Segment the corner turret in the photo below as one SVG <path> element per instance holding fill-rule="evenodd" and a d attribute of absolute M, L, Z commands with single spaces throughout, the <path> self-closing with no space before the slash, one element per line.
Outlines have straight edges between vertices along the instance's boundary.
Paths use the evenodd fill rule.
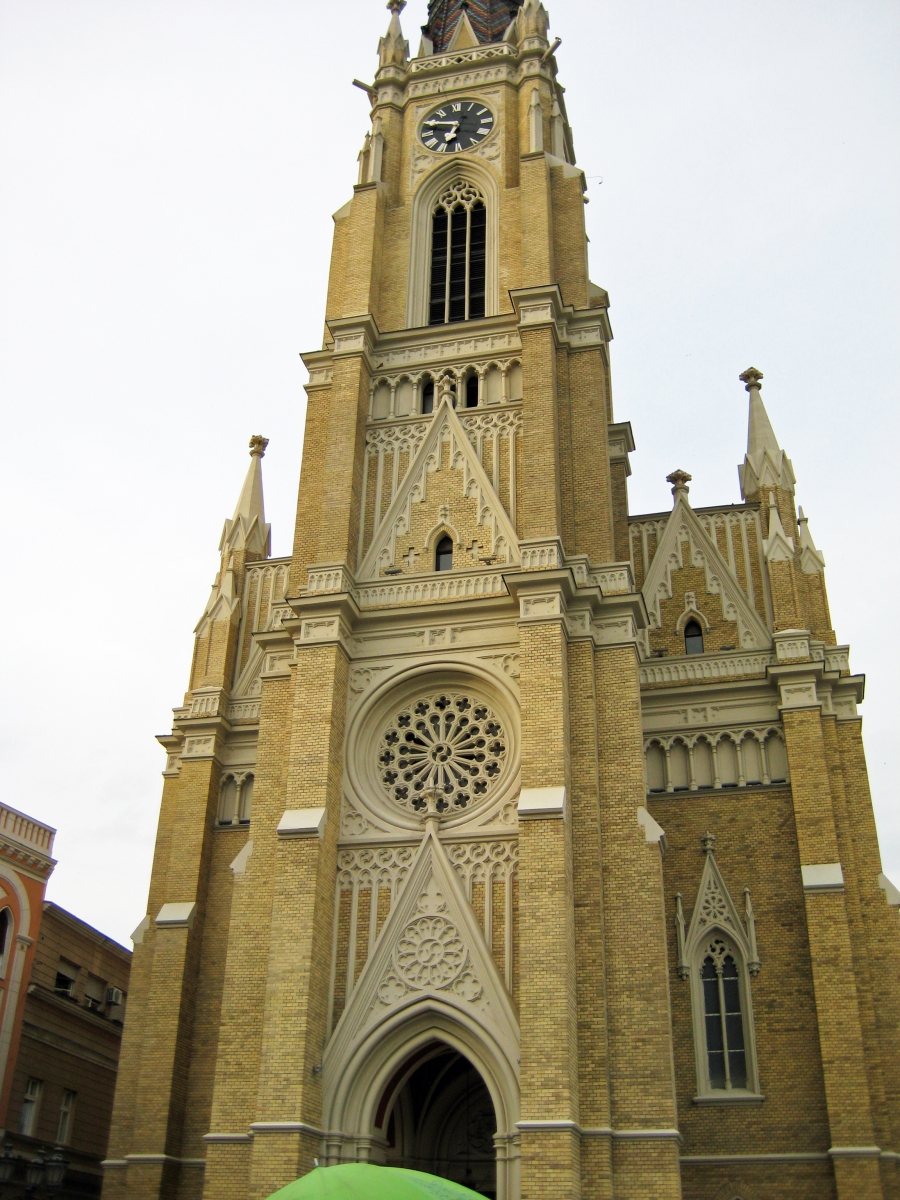
<path fill-rule="evenodd" d="M 196 641 L 190 688 L 225 688 L 232 672 L 246 564 L 270 557 L 271 527 L 265 520 L 261 464 L 269 439 L 254 434 L 249 443 L 251 462 L 232 518 L 225 522 L 219 545 L 221 561 L 205 610 L 195 629 Z"/>

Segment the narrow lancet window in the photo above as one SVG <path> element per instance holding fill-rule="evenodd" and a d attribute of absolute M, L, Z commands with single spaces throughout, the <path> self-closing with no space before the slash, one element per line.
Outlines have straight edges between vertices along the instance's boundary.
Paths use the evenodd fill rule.
<path fill-rule="evenodd" d="M 424 386 L 422 394 L 422 399 L 421 412 L 426 415 L 434 412 L 434 400 L 435 386 L 433 381 L 429 380 Z"/>
<path fill-rule="evenodd" d="M 483 317 L 485 313 L 486 250 L 487 221 L 483 197 L 470 185 L 458 181 L 441 196 L 432 214 L 431 273 L 429 300 L 429 324 L 451 323 Z"/>
<path fill-rule="evenodd" d="M 467 408 L 473 408 L 478 406 L 478 379 L 477 375 L 472 374 L 467 377 L 465 387 L 465 404 Z"/>
<path fill-rule="evenodd" d="M 437 543 L 435 555 L 435 571 L 447 571 L 452 570 L 453 564 L 453 544 L 452 540 L 449 536 L 445 536 Z"/>
<path fill-rule="evenodd" d="M 704 999 L 706 1044 L 710 1087 L 715 1090 L 745 1089 L 747 1085 L 747 1070 L 739 976 L 736 963 L 732 954 L 709 955 L 704 959 L 701 973 Z"/>
<path fill-rule="evenodd" d="M 704 642 L 702 629 L 698 621 L 691 619 L 686 625 L 684 630 L 685 652 L 688 655 L 704 654 Z"/>

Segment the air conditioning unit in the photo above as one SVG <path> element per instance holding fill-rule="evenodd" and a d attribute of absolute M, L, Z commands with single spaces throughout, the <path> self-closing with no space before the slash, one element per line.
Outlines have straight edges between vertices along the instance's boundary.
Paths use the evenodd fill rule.
<path fill-rule="evenodd" d="M 106 995 L 106 1001 L 108 1005 L 115 1006 L 121 1005 L 123 1001 L 123 992 L 119 989 L 115 987 L 108 987 Z"/>

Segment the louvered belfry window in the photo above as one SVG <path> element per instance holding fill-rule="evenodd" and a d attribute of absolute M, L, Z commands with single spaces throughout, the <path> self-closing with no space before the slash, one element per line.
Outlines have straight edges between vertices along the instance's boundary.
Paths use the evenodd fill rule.
<path fill-rule="evenodd" d="M 432 215 L 432 234 L 429 324 L 434 325 L 479 318 L 485 316 L 485 300 L 487 215 L 483 197 L 472 185 L 459 181 L 450 186 L 438 200 Z"/>

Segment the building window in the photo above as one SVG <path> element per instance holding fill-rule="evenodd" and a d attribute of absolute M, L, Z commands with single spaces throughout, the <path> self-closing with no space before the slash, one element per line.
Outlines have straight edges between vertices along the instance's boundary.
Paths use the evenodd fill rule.
<path fill-rule="evenodd" d="M 434 412 L 434 403 L 435 385 L 433 380 L 429 380 L 424 386 L 422 393 L 422 399 L 421 412 L 426 415 Z"/>
<path fill-rule="evenodd" d="M 471 374 L 466 378 L 465 389 L 465 406 L 468 408 L 473 408 L 478 406 L 478 385 L 479 383 L 477 374 Z"/>
<path fill-rule="evenodd" d="M 75 1102 L 77 1094 L 74 1090 L 65 1089 L 63 1093 L 59 1114 L 56 1137 L 56 1144 L 61 1145 L 67 1145 L 71 1137 L 74 1115 Z"/>
<path fill-rule="evenodd" d="M 36 1131 L 43 1085 L 43 1081 L 29 1076 L 27 1083 L 20 1116 L 20 1134 L 31 1137 L 36 1136 Z"/>
<path fill-rule="evenodd" d="M 78 967 L 64 959 L 60 959 L 57 970 L 54 988 L 56 993 L 70 998 L 74 998 L 74 991 L 79 971 Z"/>
<path fill-rule="evenodd" d="M 735 959 L 722 939 L 716 938 L 710 945 L 701 970 L 704 1001 L 706 1046 L 710 1087 L 714 1089 L 747 1089 L 747 1072 L 739 976 Z"/>
<path fill-rule="evenodd" d="M 452 540 L 449 536 L 445 536 L 437 543 L 435 555 L 435 571 L 447 571 L 452 570 L 453 564 L 453 544 Z"/>
<path fill-rule="evenodd" d="M 485 316 L 486 238 L 486 210 L 482 196 L 469 184 L 457 182 L 442 195 L 432 213 L 431 275 L 429 299 L 429 324 L 433 325 L 479 318 Z"/>
<path fill-rule="evenodd" d="M 698 1093 L 694 1102 L 707 1103 L 761 1100 L 753 1025 L 751 979 L 761 968 L 756 936 L 756 926 L 749 888 L 744 889 L 744 913 L 740 913 L 733 903 L 715 858 L 715 837 L 707 831 L 701 839 L 706 858 L 690 923 L 686 922 L 681 893 L 676 898 L 677 971 L 681 978 L 690 980 Z"/>
<path fill-rule="evenodd" d="M 89 974 L 85 983 L 84 994 L 85 1004 L 92 1012 L 103 1013 L 106 1001 L 106 982 L 90 974 Z"/>
<path fill-rule="evenodd" d="M 253 791 L 254 787 L 254 776 L 251 774 L 245 777 L 240 787 L 239 808 L 239 824 L 249 824 L 251 819 Z"/>
<path fill-rule="evenodd" d="M 698 621 L 691 619 L 685 626 L 684 633 L 685 651 L 687 655 L 695 655 L 704 653 L 704 642 L 702 629 Z"/>
<path fill-rule="evenodd" d="M 13 924 L 11 912 L 7 907 L 0 911 L 0 977 L 5 977 L 8 960 L 8 953 L 12 940 L 12 930 Z"/>
<path fill-rule="evenodd" d="M 234 776 L 229 775 L 223 781 L 221 786 L 218 821 L 220 825 L 231 825 L 235 822 L 237 814 L 238 786 Z"/>

